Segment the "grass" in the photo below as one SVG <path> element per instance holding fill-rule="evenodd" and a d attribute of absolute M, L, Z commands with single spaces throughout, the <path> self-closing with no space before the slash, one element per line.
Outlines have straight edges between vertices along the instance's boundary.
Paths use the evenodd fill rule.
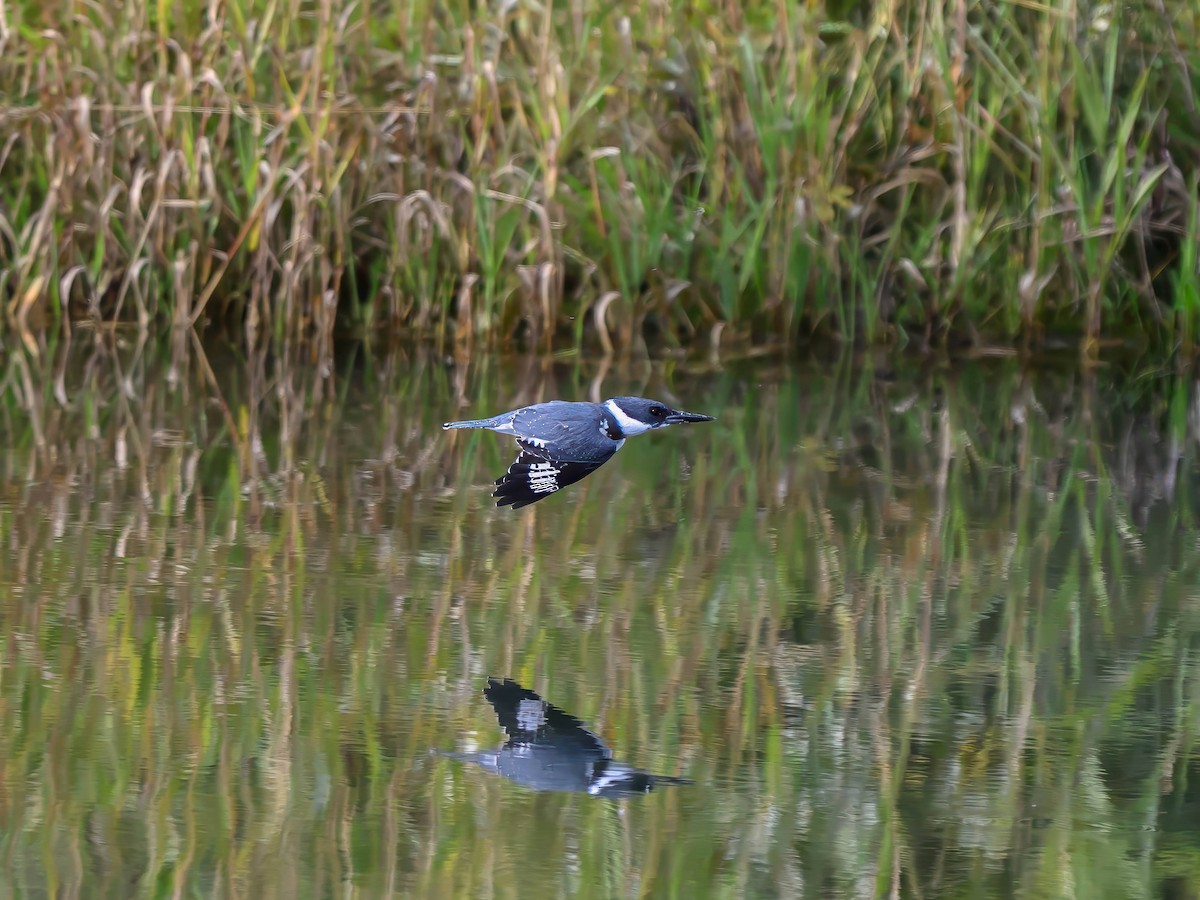
<path fill-rule="evenodd" d="M 1200 23 L 1183 0 L 1049 4 L 922 0 L 857 4 L 682 4 L 379 2 L 240 0 L 214 5 L 192 0 L 44 4 L 15 0 L 0 17 L 0 297 L 5 327 L 35 347 L 83 323 L 135 322 L 149 332 L 180 324 L 230 332 L 247 346 L 326 346 L 339 333 L 382 339 L 413 333 L 448 346 L 598 347 L 615 352 L 706 343 L 764 344 L 821 338 L 902 345 L 1041 344 L 1067 336 L 1091 353 L 1110 340 L 1190 353 L 1198 338 L 1197 291 Z"/>

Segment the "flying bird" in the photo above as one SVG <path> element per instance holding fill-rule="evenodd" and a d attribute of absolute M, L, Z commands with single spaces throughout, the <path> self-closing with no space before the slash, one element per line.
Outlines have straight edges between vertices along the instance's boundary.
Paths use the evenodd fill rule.
<path fill-rule="evenodd" d="M 515 509 L 529 505 L 581 480 L 607 462 L 629 437 L 670 425 L 711 421 L 715 417 L 676 410 L 661 402 L 639 397 L 614 397 L 602 403 L 559 401 L 541 403 L 506 412 L 490 418 L 444 423 L 443 429 L 486 429 L 515 436 L 519 450 L 517 457 L 504 476 L 495 481 L 497 506 L 511 505 Z"/>

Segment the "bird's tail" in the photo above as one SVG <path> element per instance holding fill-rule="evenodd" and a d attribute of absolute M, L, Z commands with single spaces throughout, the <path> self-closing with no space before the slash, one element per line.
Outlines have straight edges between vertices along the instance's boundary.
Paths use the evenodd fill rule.
<path fill-rule="evenodd" d="M 498 422 L 497 416 L 487 419 L 467 420 L 444 423 L 442 427 L 446 430 L 453 429 L 466 429 L 489 428 L 494 427 Z"/>

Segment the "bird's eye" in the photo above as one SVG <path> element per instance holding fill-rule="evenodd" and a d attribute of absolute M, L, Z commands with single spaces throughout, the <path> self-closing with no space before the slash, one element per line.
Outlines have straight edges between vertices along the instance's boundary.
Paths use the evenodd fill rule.
<path fill-rule="evenodd" d="M 658 418 L 665 418 L 668 414 L 668 410 L 660 406 L 655 406 L 650 409 L 650 414 Z"/>

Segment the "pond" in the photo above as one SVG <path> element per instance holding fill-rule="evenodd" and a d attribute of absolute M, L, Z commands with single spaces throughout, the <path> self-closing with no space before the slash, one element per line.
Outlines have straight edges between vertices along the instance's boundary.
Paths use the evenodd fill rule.
<path fill-rule="evenodd" d="M 1200 529 L 1197 525 L 1200 386 L 1189 373 L 982 359 L 943 365 L 856 357 L 635 362 L 490 356 L 457 361 L 426 352 L 341 349 L 331 368 L 239 359 L 215 346 L 146 347 L 78 334 L 73 345 L 36 357 L 16 346 L 5 355 L 0 454 L 0 894 L 4 897 L 677 897 L 1193 897 L 1200 881 Z M 596 400 L 623 393 L 654 397 L 717 420 L 637 437 L 587 479 L 520 511 L 493 506 L 493 482 L 513 460 L 512 439 L 486 431 L 443 432 L 440 424 L 554 398 Z M 619 766 L 684 780 L 613 797 L 595 786 Z M 525 781 L 494 762 L 507 737 L 500 721 L 530 740 L 509 743 L 505 759 L 556 771 L 554 784 Z M 507 691 L 494 708 L 484 692 L 492 678 Z"/>

